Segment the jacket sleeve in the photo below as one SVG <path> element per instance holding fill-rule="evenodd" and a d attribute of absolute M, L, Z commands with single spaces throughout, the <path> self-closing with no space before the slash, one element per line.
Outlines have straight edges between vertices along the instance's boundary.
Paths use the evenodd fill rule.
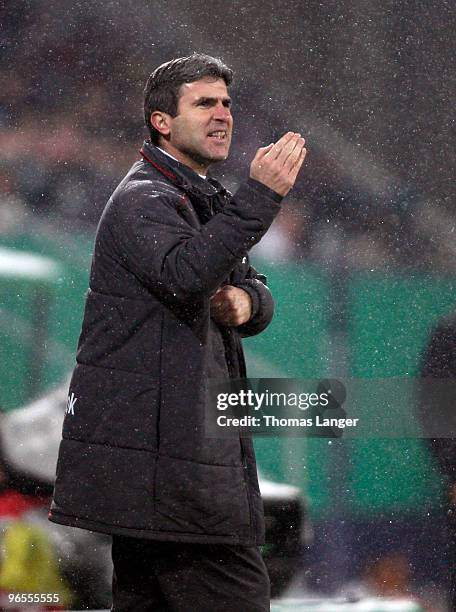
<path fill-rule="evenodd" d="M 236 283 L 235 286 L 242 289 L 248 293 L 251 299 L 252 305 L 252 314 L 250 320 L 237 328 L 238 332 L 244 337 L 253 336 L 258 334 L 264 330 L 272 320 L 274 311 L 274 303 L 272 295 L 267 285 L 267 281 L 265 276 L 258 273 L 251 265 L 244 281 Z"/>
<path fill-rule="evenodd" d="M 138 182 L 126 188 L 113 207 L 113 223 L 111 229 L 115 235 L 121 251 L 122 264 L 133 272 L 149 290 L 170 300 L 180 302 L 196 302 L 213 294 L 240 259 L 265 233 L 280 209 L 279 200 L 265 191 L 263 185 L 251 179 L 243 184 L 225 207 L 201 228 L 193 227 L 186 219 L 188 202 L 172 193 L 156 192 L 153 183 Z"/>

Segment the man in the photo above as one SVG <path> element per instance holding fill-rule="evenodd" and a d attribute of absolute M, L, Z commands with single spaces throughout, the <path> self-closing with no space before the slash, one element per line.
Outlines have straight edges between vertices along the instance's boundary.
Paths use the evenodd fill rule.
<path fill-rule="evenodd" d="M 448 605 L 450 610 L 456 610 L 456 442 L 455 438 L 456 424 L 455 397 L 456 361 L 456 313 L 454 312 L 439 320 L 433 329 L 425 349 L 421 365 L 419 392 L 419 405 L 421 425 L 442 473 L 445 477 L 447 499 L 445 505 L 446 526 L 447 530 L 444 557 L 448 571 Z"/>
<path fill-rule="evenodd" d="M 261 239 L 278 213 L 280 201 L 292 187 L 306 154 L 302 137 L 289 131 L 276 143 L 259 149 L 252 163 L 249 180 L 232 196 L 206 172 L 212 163 L 228 157 L 233 124 L 228 90 L 233 74 L 220 60 L 196 54 L 167 62 L 152 72 L 145 89 L 145 120 L 152 139 L 141 148 L 142 160 L 135 163 L 110 199 L 99 224 L 85 312 L 61 443 L 51 521 L 113 534 L 113 610 L 254 611 L 269 610 L 268 577 L 257 546 L 263 542 L 263 518 L 253 448 L 250 439 L 217 440 L 204 437 L 206 393 L 209 381 L 246 376 L 240 337 L 260 333 L 272 319 L 273 301 L 262 277 L 248 264 L 248 250 Z"/>

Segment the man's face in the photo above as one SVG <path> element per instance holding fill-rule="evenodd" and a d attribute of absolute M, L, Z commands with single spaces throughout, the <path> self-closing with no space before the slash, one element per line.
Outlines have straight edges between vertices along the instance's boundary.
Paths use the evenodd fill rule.
<path fill-rule="evenodd" d="M 230 109 L 231 102 L 224 80 L 209 77 L 191 83 L 187 83 L 181 86 L 176 117 L 168 117 L 169 133 L 164 136 L 163 148 L 180 161 L 200 173 L 205 173 L 211 163 L 226 159 L 228 155 L 231 141 L 233 120 Z"/>

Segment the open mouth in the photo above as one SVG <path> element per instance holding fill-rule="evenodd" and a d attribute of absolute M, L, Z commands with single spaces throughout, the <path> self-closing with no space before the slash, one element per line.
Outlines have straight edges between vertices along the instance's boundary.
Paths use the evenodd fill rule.
<path fill-rule="evenodd" d="M 227 136 L 227 132 L 225 131 L 219 130 L 221 131 L 216 131 L 209 133 L 208 137 L 213 138 L 217 140 L 226 140 Z"/>

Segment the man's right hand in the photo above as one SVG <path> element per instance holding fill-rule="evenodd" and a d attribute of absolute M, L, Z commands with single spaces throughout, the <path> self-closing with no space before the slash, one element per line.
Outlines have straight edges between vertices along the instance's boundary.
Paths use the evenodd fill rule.
<path fill-rule="evenodd" d="M 264 147 L 259 148 L 250 166 L 250 177 L 262 183 L 280 195 L 285 196 L 293 186 L 306 156 L 305 141 L 300 135 L 292 132 L 288 132 L 276 142 Z"/>

